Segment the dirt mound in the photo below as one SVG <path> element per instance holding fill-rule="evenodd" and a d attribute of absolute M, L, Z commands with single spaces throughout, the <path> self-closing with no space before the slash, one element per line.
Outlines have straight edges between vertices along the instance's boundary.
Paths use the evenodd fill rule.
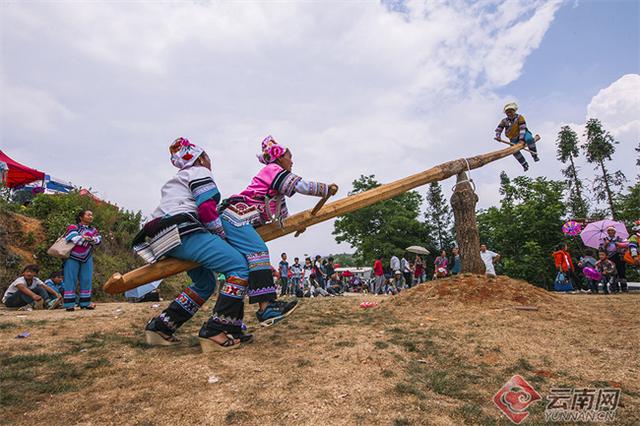
<path fill-rule="evenodd" d="M 34 253 L 38 245 L 46 240 L 44 228 L 39 220 L 16 213 L 6 213 L 0 215 L 0 227 L 2 231 L 3 242 L 8 250 L 22 259 L 22 263 L 34 263 Z"/>
<path fill-rule="evenodd" d="M 494 306 L 532 305 L 539 306 L 553 303 L 559 300 L 558 296 L 524 281 L 502 276 L 495 278 L 488 278 L 484 276 L 471 274 L 464 274 L 448 278 L 425 283 L 403 292 L 385 303 L 389 305 L 414 305 L 427 302 L 457 302 L 469 305 Z"/>

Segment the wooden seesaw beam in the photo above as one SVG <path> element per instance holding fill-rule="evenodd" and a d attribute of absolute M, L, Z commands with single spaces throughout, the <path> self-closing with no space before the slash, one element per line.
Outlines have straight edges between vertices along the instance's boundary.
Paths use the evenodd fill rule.
<path fill-rule="evenodd" d="M 413 175 L 327 204 L 313 214 L 311 209 L 293 215 L 285 219 L 281 228 L 278 223 L 273 223 L 256 228 L 265 242 L 276 239 L 294 232 L 302 232 L 308 227 L 331 219 L 372 205 L 378 202 L 393 198 L 405 192 L 435 181 L 441 181 L 465 171 L 479 168 L 487 164 L 511 155 L 525 148 L 523 142 L 504 149 L 464 159 L 459 159 L 440 164 L 422 172 Z M 114 273 L 108 281 L 102 286 L 104 291 L 111 294 L 121 293 L 147 283 L 168 277 L 197 267 L 198 263 L 169 258 L 149 264 L 123 274 Z"/>

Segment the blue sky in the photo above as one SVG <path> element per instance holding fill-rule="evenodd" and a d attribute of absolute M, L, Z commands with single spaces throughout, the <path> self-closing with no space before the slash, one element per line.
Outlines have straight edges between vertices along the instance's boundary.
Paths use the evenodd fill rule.
<path fill-rule="evenodd" d="M 527 58 L 522 75 L 515 81 L 497 90 L 500 95 L 516 94 L 526 108 L 523 112 L 554 111 L 561 115 L 563 120 L 579 122 L 584 119 L 584 107 L 598 91 L 624 75 L 640 72 L 640 2 L 635 0 L 619 1 L 592 1 L 567 2 L 556 12 L 554 21 L 546 33 L 539 47 Z"/>

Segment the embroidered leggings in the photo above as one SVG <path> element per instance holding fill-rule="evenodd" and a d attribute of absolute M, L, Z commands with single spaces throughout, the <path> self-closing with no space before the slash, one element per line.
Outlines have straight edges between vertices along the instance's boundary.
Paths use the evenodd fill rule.
<path fill-rule="evenodd" d="M 275 300 L 277 296 L 276 290 L 271 269 L 269 254 L 267 246 L 252 225 L 236 226 L 229 222 L 223 217 L 222 222 L 227 238 L 227 242 L 242 255 L 246 257 L 249 271 L 248 286 L 249 303 L 267 302 Z"/>
<path fill-rule="evenodd" d="M 64 277 L 63 285 L 64 289 L 63 299 L 65 308 L 70 308 L 75 306 L 76 302 L 76 286 L 79 282 L 80 293 L 79 304 L 82 308 L 91 304 L 92 289 L 93 255 L 91 255 L 83 262 L 70 258 L 65 260 L 63 269 Z"/>

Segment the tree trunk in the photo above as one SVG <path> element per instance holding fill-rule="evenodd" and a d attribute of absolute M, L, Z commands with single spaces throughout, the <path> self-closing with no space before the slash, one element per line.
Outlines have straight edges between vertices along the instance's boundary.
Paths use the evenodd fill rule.
<path fill-rule="evenodd" d="M 582 201 L 582 185 L 578 178 L 577 171 L 572 156 L 569 157 L 573 175 L 574 181 L 574 185 L 578 199 Z"/>
<path fill-rule="evenodd" d="M 613 198 L 609 182 L 609 176 L 604 165 L 603 161 L 600 162 L 600 163 L 603 175 L 603 182 L 604 182 L 608 200 L 610 208 L 612 215 L 612 220 L 616 220 L 616 215 Z"/>
<path fill-rule="evenodd" d="M 454 215 L 455 223 L 456 235 L 460 250 L 462 269 L 463 273 L 467 272 L 481 274 L 485 274 L 485 266 L 480 256 L 480 242 L 476 218 L 476 205 L 478 201 L 478 197 L 475 193 L 465 171 L 457 174 L 457 181 L 454 193 L 451 198 L 451 203 Z"/>

